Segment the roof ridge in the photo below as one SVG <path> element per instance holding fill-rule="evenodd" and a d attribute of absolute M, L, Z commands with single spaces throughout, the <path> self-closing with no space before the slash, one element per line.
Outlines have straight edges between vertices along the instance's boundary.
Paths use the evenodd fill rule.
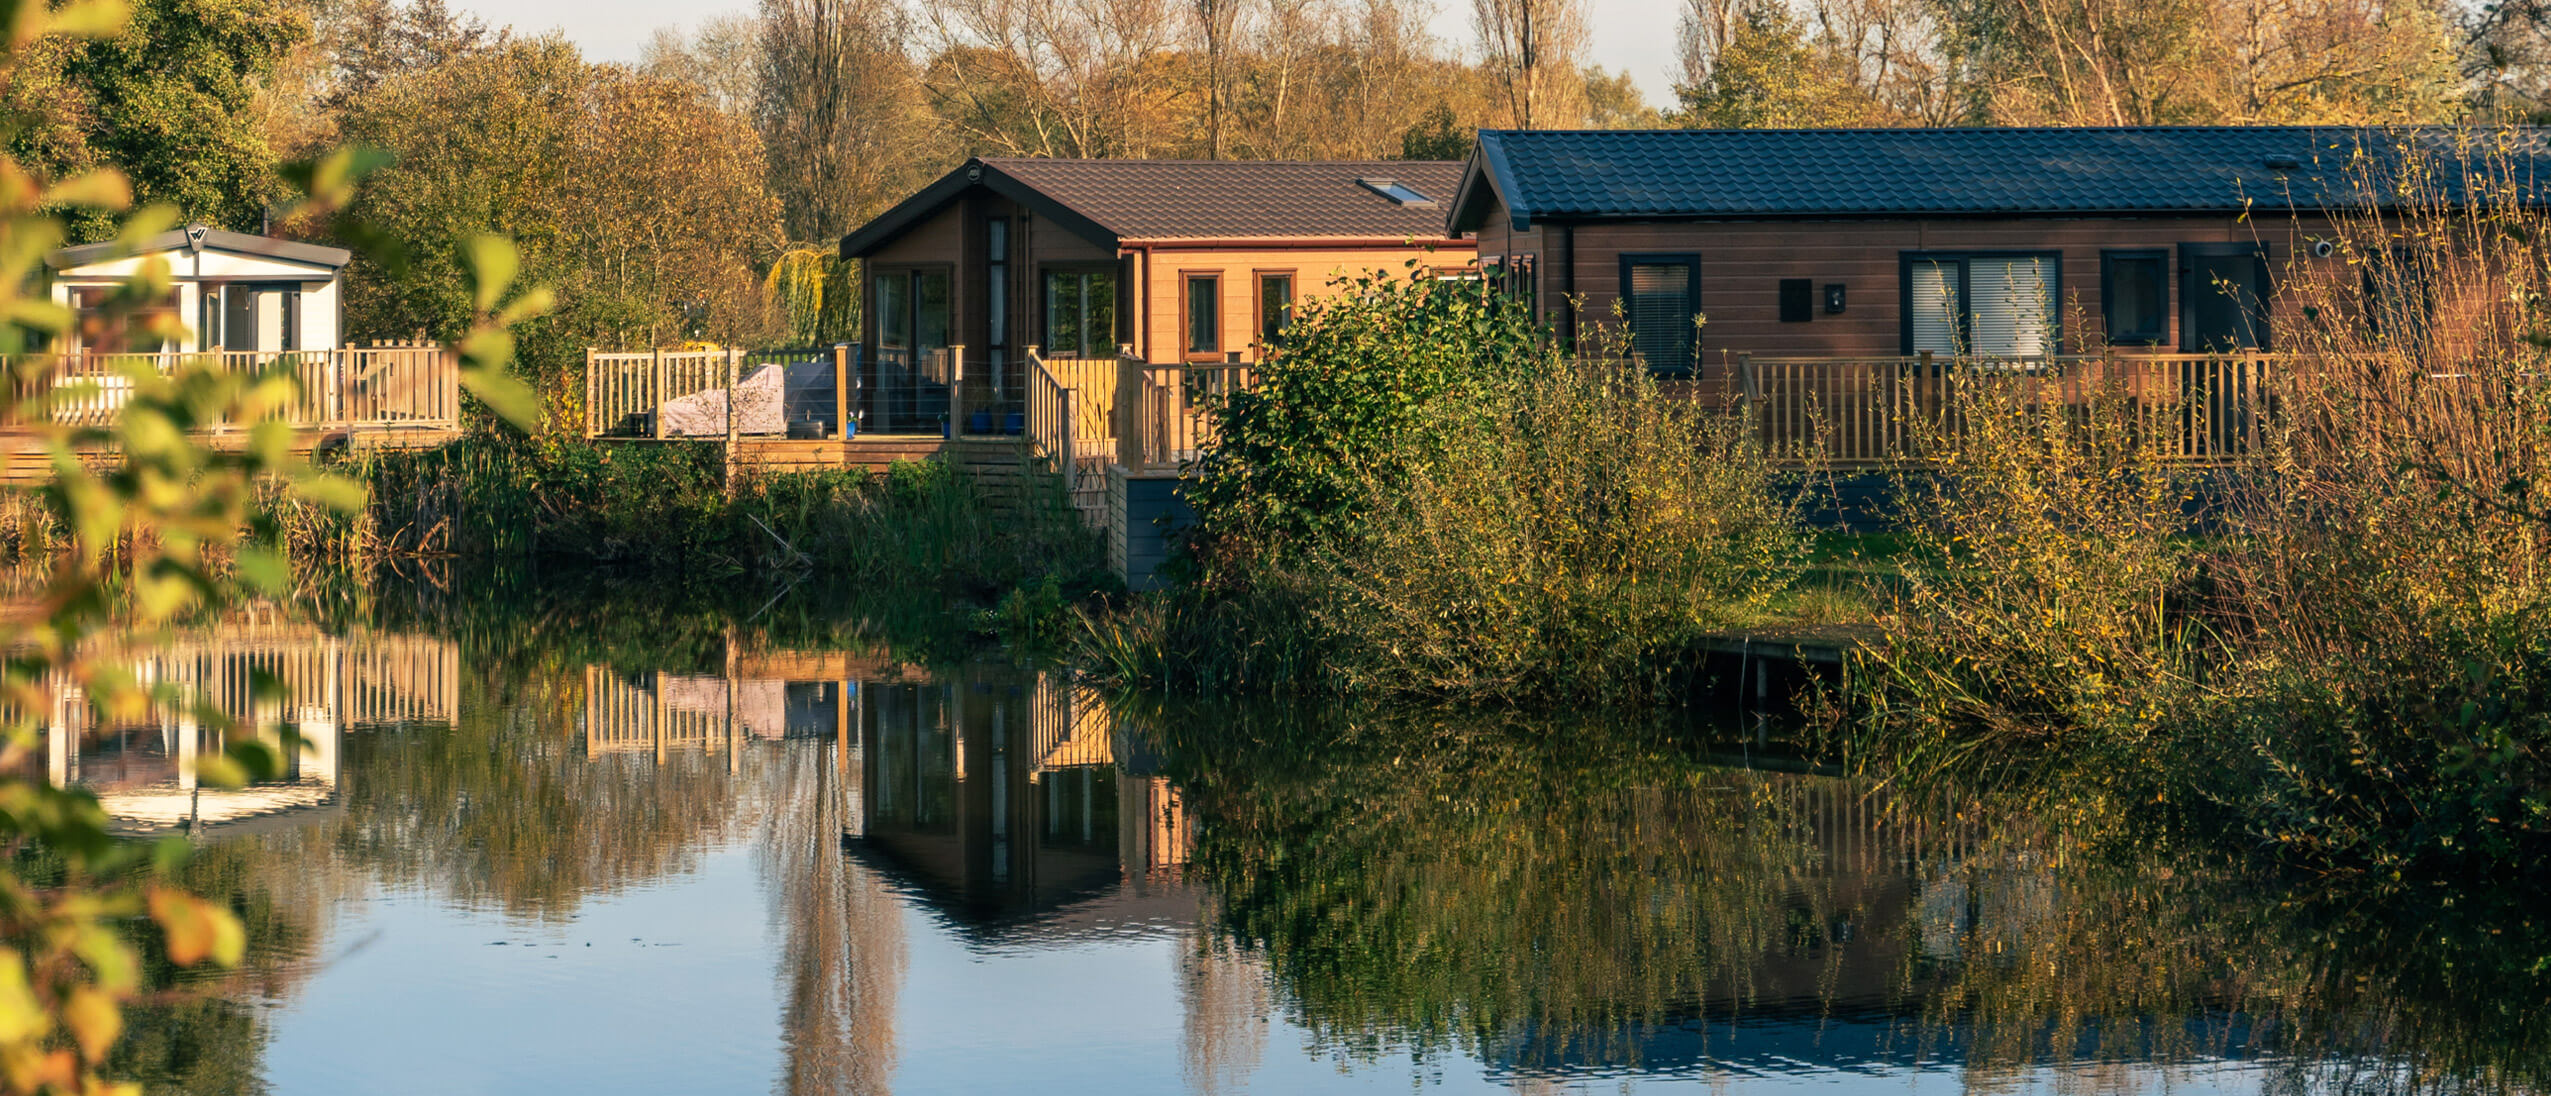
<path fill-rule="evenodd" d="M 2299 123 L 2262 125 L 2005 126 L 1975 125 L 1962 126 L 1740 127 L 1629 129 L 1625 128 L 1517 129 L 1482 128 L 1478 133 L 1506 137 L 1582 136 L 1823 135 L 1928 135 L 1985 133 L 2019 135 L 2039 135 L 2055 133 L 2133 133 L 2142 132 L 2193 133 L 2197 132 L 2254 133 L 2318 131 L 2450 131 L 2470 129 L 2480 133 L 2507 130 L 2551 133 L 2551 125 L 2522 124 L 2518 125 L 2464 126 L 2449 124 Z"/>
<path fill-rule="evenodd" d="M 1220 160 L 1185 158 L 1083 157 L 977 157 L 982 163 L 995 165 L 1057 163 L 1105 165 L 1224 166 L 1245 167 L 1292 166 L 1325 167 L 1364 167 L 1402 165 L 1460 167 L 1463 160 L 1412 160 L 1390 159 L 1326 160 L 1278 159 L 1248 160 Z"/>

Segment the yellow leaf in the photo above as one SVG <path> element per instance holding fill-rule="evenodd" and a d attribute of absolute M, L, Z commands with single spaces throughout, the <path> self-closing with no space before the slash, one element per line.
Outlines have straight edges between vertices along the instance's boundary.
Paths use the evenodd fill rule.
<path fill-rule="evenodd" d="M 32 991 L 20 953 L 16 949 L 0 948 L 0 1045 L 18 1044 L 41 1038 L 49 1031 L 51 1026 Z"/>
<path fill-rule="evenodd" d="M 62 1009 L 62 1023 L 71 1034 L 83 1057 L 90 1063 L 99 1062 L 121 1034 L 123 1019 L 116 1003 L 106 994 L 92 987 L 82 986 L 72 990 Z"/>
<path fill-rule="evenodd" d="M 168 955 L 179 966 L 191 966 L 208 958 L 224 966 L 236 965 L 244 949 L 244 929 L 229 911 L 190 894 L 172 889 L 153 887 L 148 900 L 152 918 L 160 924 L 166 936 Z"/>

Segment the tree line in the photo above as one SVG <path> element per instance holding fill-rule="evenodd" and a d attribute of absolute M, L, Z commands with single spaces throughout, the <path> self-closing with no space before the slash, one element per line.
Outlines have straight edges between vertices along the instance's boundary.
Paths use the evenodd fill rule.
<path fill-rule="evenodd" d="M 557 288 L 562 307 L 520 331 L 528 370 L 565 395 L 579 348 L 660 345 L 686 340 L 813 343 L 847 336 L 857 313 L 832 241 L 970 155 L 1332 159 L 1460 158 L 1476 128 L 2374 122 L 2529 119 L 2551 112 L 2551 4 L 2350 0 L 1688 0 L 1653 17 L 1682 47 L 1673 103 L 1647 104 L 1630 75 L 1591 63 L 1584 0 L 1469 0 L 1469 34 L 1455 42 L 1429 32 L 1434 0 L 762 0 L 757 11 L 658 33 L 635 63 L 597 63 L 561 37 L 491 27 L 436 0 L 132 0 L 129 26 L 108 38 L 38 40 L 0 88 L 11 153 L 46 177 L 121 166 L 139 197 L 225 228 L 394 245 L 391 259 L 352 272 L 348 329 L 361 335 L 449 337 L 468 316 L 460 242 L 491 229 L 519 242 L 526 276 Z M 352 207 L 327 224 L 274 224 L 298 164 L 345 145 L 369 149 L 379 166 Z M 74 217 L 75 236 L 104 239 L 111 223 Z"/>

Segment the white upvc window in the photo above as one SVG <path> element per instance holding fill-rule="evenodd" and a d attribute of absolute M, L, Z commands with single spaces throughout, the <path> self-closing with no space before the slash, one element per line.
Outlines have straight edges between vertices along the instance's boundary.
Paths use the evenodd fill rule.
<path fill-rule="evenodd" d="M 1902 258 L 1903 351 L 1994 358 L 2028 358 L 2061 352 L 2058 253 L 1907 252 Z"/>

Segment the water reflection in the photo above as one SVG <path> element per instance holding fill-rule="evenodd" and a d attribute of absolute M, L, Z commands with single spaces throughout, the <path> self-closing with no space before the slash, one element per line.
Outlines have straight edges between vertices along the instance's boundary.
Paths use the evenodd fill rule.
<path fill-rule="evenodd" d="M 66 693 L 48 724 L 52 776 L 87 783 L 134 832 L 182 828 L 202 842 L 194 879 L 249 914 L 252 963 L 136 1019 L 128 1069 L 177 1091 L 1042 1091 L 1563 1090 L 1670 1085 L 1953 1085 L 1963 1089 L 2540 1090 L 2551 931 L 2520 895 L 2283 883 L 2169 855 L 2094 856 L 2024 812 L 1919 813 L 1838 776 L 1715 767 L 1692 728 L 1143 708 L 1106 700 L 1047 670 L 978 663 L 912 665 L 873 645 L 823 646 L 710 618 L 633 643 L 558 625 L 243 626 L 202 635 L 136 671 L 268 723 L 289 718 L 309 742 L 288 780 L 235 793 L 191 787 L 181 762 L 219 744 L 173 716 L 106 724 Z M 259 710 L 242 685 L 258 670 L 292 685 L 291 706 Z"/>

